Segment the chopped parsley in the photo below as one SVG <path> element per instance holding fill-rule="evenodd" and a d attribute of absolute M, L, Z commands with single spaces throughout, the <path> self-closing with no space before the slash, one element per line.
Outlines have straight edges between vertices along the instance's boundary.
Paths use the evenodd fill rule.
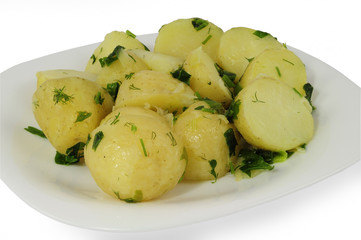
<path fill-rule="evenodd" d="M 226 111 L 225 110 L 222 105 L 221 103 L 217 102 L 206 97 L 204 98 L 202 98 L 198 92 L 195 93 L 196 97 L 195 100 L 203 101 L 207 103 L 210 107 L 212 109 L 217 113 L 222 114 Z"/>
<path fill-rule="evenodd" d="M 103 89 L 106 90 L 110 95 L 113 99 L 114 103 L 115 102 L 121 82 L 119 80 L 118 82 L 108 83 L 106 88 Z"/>
<path fill-rule="evenodd" d="M 135 63 L 136 61 L 136 60 L 133 56 L 128 53 L 128 55 Z"/>
<path fill-rule="evenodd" d="M 257 30 L 254 32 L 253 31 L 253 35 L 254 35 L 260 38 L 263 38 L 271 34 L 269 34 L 269 33 Z"/>
<path fill-rule="evenodd" d="M 183 65 L 180 65 L 177 70 L 174 71 L 170 73 L 173 77 L 174 78 L 179 80 L 187 84 L 188 85 L 190 85 L 190 79 L 191 75 L 187 72 L 184 70 Z"/>
<path fill-rule="evenodd" d="M 120 196 L 119 191 L 113 191 L 113 192 L 119 200 L 125 201 L 127 203 L 134 203 L 141 202 L 143 199 L 143 194 L 141 190 L 135 190 L 134 196 L 131 198 L 126 198 L 124 199 L 120 198 Z"/>
<path fill-rule="evenodd" d="M 136 72 L 132 72 L 128 74 L 125 74 L 125 79 L 129 80 L 129 79 L 133 78 L 132 77 L 135 73 Z"/>
<path fill-rule="evenodd" d="M 29 126 L 26 128 L 23 129 L 33 134 L 41 137 L 46 139 L 47 138 L 42 130 L 36 128 L 31 126 Z"/>
<path fill-rule="evenodd" d="M 115 116 L 114 120 L 109 124 L 112 125 L 113 125 L 117 123 L 118 121 L 119 123 L 119 119 L 120 113 L 119 113 Z"/>
<path fill-rule="evenodd" d="M 92 60 L 92 64 L 94 64 L 96 60 L 96 58 L 94 54 L 93 53 L 91 57 L 90 57 Z"/>
<path fill-rule="evenodd" d="M 55 88 L 53 91 L 54 95 L 53 96 L 53 100 L 55 104 L 59 103 L 65 104 L 70 101 L 70 102 L 75 98 L 71 95 L 67 95 L 69 94 L 64 93 L 65 86 L 62 87 L 64 88 L 58 88 L 60 89 Z"/>
<path fill-rule="evenodd" d="M 301 93 L 295 88 L 292 89 L 301 97 L 303 97 Z"/>
<path fill-rule="evenodd" d="M 234 132 L 232 128 L 229 128 L 224 134 L 224 135 L 227 145 L 229 149 L 229 156 L 233 156 L 235 155 L 235 151 L 237 144 L 237 140 L 236 140 Z"/>
<path fill-rule="evenodd" d="M 129 90 L 141 90 L 141 89 L 135 86 L 134 86 L 133 82 L 130 86 L 129 84 Z"/>
<path fill-rule="evenodd" d="M 167 135 L 171 141 L 171 145 L 173 146 L 176 146 L 177 144 L 177 143 L 172 133 L 173 132 L 169 132 L 165 135 Z"/>
<path fill-rule="evenodd" d="M 279 77 L 281 77 L 281 73 L 279 67 L 277 65 L 275 68 Z"/>
<path fill-rule="evenodd" d="M 130 37 L 135 39 L 136 37 L 137 36 L 128 30 L 126 30 L 126 34 Z"/>
<path fill-rule="evenodd" d="M 312 99 L 311 101 L 313 91 L 313 87 L 310 83 L 306 83 L 303 87 L 303 88 L 305 91 L 306 95 L 305 97 L 309 102 L 312 108 L 312 110 L 315 110 L 316 109 L 314 105 L 312 103 Z"/>
<path fill-rule="evenodd" d="M 111 53 L 106 57 L 100 58 L 99 61 L 101 65 L 101 67 L 110 66 L 113 62 L 117 60 L 121 52 L 124 48 L 124 47 L 119 45 L 115 47 L 112 53 Z"/>
<path fill-rule="evenodd" d="M 147 157 L 148 155 L 148 154 L 145 147 L 144 142 L 142 138 L 140 138 L 140 141 L 142 148 L 144 156 Z"/>
<path fill-rule="evenodd" d="M 203 41 L 202 40 L 202 45 L 205 45 L 212 37 L 212 35 L 208 35 L 206 39 Z"/>
<path fill-rule="evenodd" d="M 286 59 L 281 59 L 284 61 L 292 65 L 293 67 L 294 65 L 295 64 L 290 61 Z"/>
<path fill-rule="evenodd" d="M 78 115 L 76 121 L 74 122 L 81 122 L 88 118 L 92 115 L 92 113 L 83 111 L 78 111 Z"/>
<path fill-rule="evenodd" d="M 254 57 L 250 58 L 245 57 L 248 62 L 251 63 L 253 61 Z"/>
<path fill-rule="evenodd" d="M 137 130 L 137 127 L 134 123 L 128 122 L 127 121 L 124 125 L 124 126 L 129 127 L 130 127 L 131 130 L 134 134 Z"/>
<path fill-rule="evenodd" d="M 233 100 L 230 105 L 225 114 L 225 115 L 229 121 L 233 121 L 233 119 L 238 119 L 237 114 L 238 116 L 239 110 L 239 109 L 241 102 L 238 98 L 236 101 Z"/>
<path fill-rule="evenodd" d="M 236 86 L 234 82 L 235 78 L 236 78 L 236 74 L 225 70 L 220 67 L 216 62 L 214 65 L 223 81 L 224 81 L 225 85 L 229 88 L 234 88 Z"/>
<path fill-rule="evenodd" d="M 56 164 L 65 165 L 69 165 L 74 164 L 80 161 L 84 156 L 84 150 L 85 144 L 82 142 L 80 142 L 71 147 L 66 150 L 66 154 L 62 154 L 57 151 L 56 150 L 55 161 Z"/>
<path fill-rule="evenodd" d="M 265 103 L 265 102 L 258 99 L 257 94 L 257 90 L 254 95 L 254 100 L 251 101 L 254 103 Z"/>
<path fill-rule="evenodd" d="M 94 101 L 96 105 L 97 104 L 102 105 L 102 104 L 104 100 L 104 98 L 102 98 L 101 93 L 102 92 L 98 92 L 94 97 Z"/>
<path fill-rule="evenodd" d="M 206 107 L 202 105 L 200 106 L 199 106 L 193 109 L 196 110 L 201 110 L 201 111 L 210 113 L 215 114 L 216 112 L 216 110 L 211 108 L 206 108 Z"/>
<path fill-rule="evenodd" d="M 215 169 L 217 165 L 217 161 L 214 159 L 213 159 L 209 161 L 208 162 L 211 168 L 210 174 L 213 175 L 215 181 L 211 183 L 215 183 L 216 182 L 218 178 L 218 174 L 216 173 Z"/>
<path fill-rule="evenodd" d="M 195 30 L 198 31 L 206 27 L 209 23 L 209 22 L 200 18 L 193 18 L 192 20 L 192 24 Z"/>
<path fill-rule="evenodd" d="M 102 131 L 100 131 L 96 133 L 94 137 L 92 148 L 95 152 L 97 148 L 101 141 L 104 137 L 104 135 Z"/>

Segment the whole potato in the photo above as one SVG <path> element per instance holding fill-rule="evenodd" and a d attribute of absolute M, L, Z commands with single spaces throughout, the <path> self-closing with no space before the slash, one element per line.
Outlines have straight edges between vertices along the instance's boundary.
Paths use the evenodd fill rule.
<path fill-rule="evenodd" d="M 112 110 L 113 101 L 109 94 L 104 89 L 94 82 L 76 77 L 69 78 L 50 79 L 39 86 L 33 95 L 33 113 L 38 124 L 50 142 L 59 153 L 65 154 L 67 149 L 80 142 L 85 143 L 90 132 L 99 125 L 100 121 Z"/>
<path fill-rule="evenodd" d="M 86 163 L 97 185 L 105 192 L 114 197 L 127 202 L 136 202 L 150 200 L 159 197 L 166 192 L 174 188 L 181 178 L 184 172 L 186 164 L 186 155 L 182 140 L 172 130 L 170 126 L 162 116 L 150 110 L 136 107 L 124 107 L 114 111 L 106 117 L 100 126 L 95 129 L 90 135 L 90 139 L 85 148 L 84 154 Z"/>

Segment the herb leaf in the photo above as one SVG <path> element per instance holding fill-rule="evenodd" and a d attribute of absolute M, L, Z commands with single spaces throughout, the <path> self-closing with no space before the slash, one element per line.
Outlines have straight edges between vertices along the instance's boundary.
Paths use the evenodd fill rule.
<path fill-rule="evenodd" d="M 169 132 L 165 135 L 167 135 L 171 141 L 171 145 L 173 146 L 176 146 L 177 144 L 177 143 L 172 133 L 173 132 Z"/>
<path fill-rule="evenodd" d="M 211 183 L 215 183 L 217 181 L 218 175 L 215 170 L 215 169 L 217 165 L 217 161 L 215 159 L 211 159 L 213 160 L 208 161 L 209 165 L 210 165 L 211 169 L 210 173 L 214 176 L 215 181 Z"/>
<path fill-rule="evenodd" d="M 229 156 L 231 156 L 235 155 L 235 151 L 237 144 L 238 144 L 236 139 L 235 136 L 234 132 L 232 128 L 229 128 L 224 134 L 224 135 L 227 145 L 229 149 Z"/>
<path fill-rule="evenodd" d="M 233 119 L 238 119 L 238 116 L 237 116 L 239 112 L 239 109 L 241 102 L 238 98 L 237 101 L 235 101 L 233 100 L 230 105 L 225 114 L 225 115 L 229 121 L 233 121 Z"/>
<path fill-rule="evenodd" d="M 98 92 L 94 97 L 94 100 L 95 104 L 103 105 L 101 104 L 104 102 L 104 98 L 102 98 L 101 93 L 102 92 Z"/>
<path fill-rule="evenodd" d="M 140 142 L 143 150 L 144 156 L 147 157 L 148 155 L 148 154 L 145 147 L 144 142 L 142 138 L 140 138 Z"/>
<path fill-rule="evenodd" d="M 200 18 L 193 18 L 192 20 L 192 24 L 195 30 L 198 31 L 202 29 L 208 25 L 209 23 L 209 22 Z"/>
<path fill-rule="evenodd" d="M 312 108 L 312 110 L 315 110 L 316 109 L 314 105 L 312 103 L 312 99 L 311 101 L 313 91 L 313 87 L 310 83 L 306 83 L 303 87 L 303 88 L 305 91 L 306 95 L 305 97 L 309 102 Z"/>
<path fill-rule="evenodd" d="M 136 35 L 131 32 L 128 30 L 126 30 L 126 34 L 130 37 L 132 38 L 136 38 Z"/>
<path fill-rule="evenodd" d="M 56 150 L 55 161 L 56 164 L 65 165 L 70 165 L 79 162 L 80 159 L 84 157 L 84 151 L 85 143 L 81 142 L 80 142 L 71 147 L 66 150 L 66 154 L 62 154 L 57 151 Z"/>
<path fill-rule="evenodd" d="M 43 131 L 34 127 L 30 126 L 29 126 L 26 128 L 23 129 L 33 134 L 41 137 L 46 139 L 47 138 L 43 132 Z"/>
<path fill-rule="evenodd" d="M 115 82 L 111 83 L 108 83 L 106 88 L 103 89 L 106 90 L 110 95 L 113 99 L 114 103 L 115 102 L 121 82 Z"/>
<path fill-rule="evenodd" d="M 64 93 L 65 86 L 62 87 L 64 88 L 58 88 L 60 89 L 55 88 L 53 91 L 54 95 L 53 96 L 53 100 L 55 104 L 59 103 L 65 104 L 69 101 L 73 101 L 72 100 L 74 97 L 71 95 L 67 95 L 69 94 Z"/>
<path fill-rule="evenodd" d="M 269 34 L 269 33 L 257 30 L 254 32 L 253 31 L 253 35 L 255 35 L 260 38 L 263 38 L 271 34 Z"/>
<path fill-rule="evenodd" d="M 215 64 L 215 68 L 216 68 L 218 72 L 225 84 L 228 88 L 233 88 L 237 85 L 234 84 L 235 77 L 236 79 L 236 74 L 225 70 L 220 67 L 216 62 Z"/>
<path fill-rule="evenodd" d="M 206 39 L 203 41 L 202 40 L 202 45 L 205 45 L 212 37 L 212 35 L 208 35 Z"/>
<path fill-rule="evenodd" d="M 113 62 L 117 60 L 120 54 L 120 53 L 124 48 L 123 46 L 117 45 L 114 49 L 112 53 L 111 53 L 106 57 L 100 58 L 99 61 L 101 65 L 101 67 L 110 66 Z"/>
<path fill-rule="evenodd" d="M 203 101 L 207 103 L 210 107 L 210 108 L 215 110 L 216 113 L 222 114 L 226 111 L 225 110 L 222 105 L 221 103 L 217 102 L 206 97 L 204 98 L 202 98 L 198 92 L 195 93 L 196 97 L 195 100 Z"/>
<path fill-rule="evenodd" d="M 104 135 L 102 131 L 100 131 L 95 134 L 93 143 L 92 148 L 95 152 L 99 144 L 104 137 Z"/>
<path fill-rule="evenodd" d="M 183 65 L 180 65 L 178 69 L 170 73 L 172 74 L 170 75 L 174 76 L 172 77 L 179 80 L 187 84 L 188 85 L 190 85 L 190 79 L 191 75 L 187 72 L 184 70 Z"/>
<path fill-rule="evenodd" d="M 243 159 L 242 162 L 243 165 L 240 168 L 240 170 L 247 174 L 250 178 L 251 176 L 251 171 L 254 170 L 262 169 L 267 170 L 271 170 L 275 167 L 269 163 L 267 163 L 263 157 L 255 152 L 249 149 L 244 149 L 240 151 L 239 156 Z"/>
<path fill-rule="evenodd" d="M 88 118 L 92 115 L 92 113 L 83 111 L 78 111 L 78 115 L 76 121 L 74 122 L 81 122 Z"/>

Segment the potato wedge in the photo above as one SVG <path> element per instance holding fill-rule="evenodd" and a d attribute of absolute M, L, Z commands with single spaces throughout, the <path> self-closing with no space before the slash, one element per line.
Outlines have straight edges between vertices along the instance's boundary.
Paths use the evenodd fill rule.
<path fill-rule="evenodd" d="M 71 77 L 78 77 L 89 80 L 94 82 L 96 79 L 97 75 L 87 72 L 80 71 L 68 69 L 56 69 L 54 70 L 48 70 L 40 71 L 36 73 L 37 81 L 37 87 L 38 87 L 44 82 L 50 79 L 55 79 Z"/>

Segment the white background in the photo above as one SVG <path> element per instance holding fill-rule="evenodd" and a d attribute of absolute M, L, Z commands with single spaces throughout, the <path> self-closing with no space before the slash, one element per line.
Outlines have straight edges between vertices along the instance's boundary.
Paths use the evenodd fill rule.
<path fill-rule="evenodd" d="M 130 30 L 137 35 L 157 32 L 162 25 L 178 18 L 200 17 L 209 20 L 225 30 L 238 26 L 244 26 L 270 32 L 281 41 L 312 55 L 327 63 L 361 86 L 360 71 L 361 38 L 359 4 L 356 0 L 330 1 L 305 0 L 301 1 L 239 1 L 235 0 L 209 1 L 198 0 L 192 1 L 165 1 L 158 0 L 140 1 L 134 0 L 122 1 L 64 0 L 60 1 L 22 0 L 0 0 L 0 72 L 20 63 L 52 53 L 101 41 L 105 34 L 113 30 Z M 349 168 L 329 178 L 300 191 L 264 204 L 229 216 L 190 226 L 161 231 L 142 233 L 113 233 L 82 229 L 60 223 L 39 213 L 21 200 L 0 180 L 0 239 L 74 239 L 211 239 L 349 239 L 361 239 L 360 223 L 361 205 L 361 163 L 359 162 Z"/>

